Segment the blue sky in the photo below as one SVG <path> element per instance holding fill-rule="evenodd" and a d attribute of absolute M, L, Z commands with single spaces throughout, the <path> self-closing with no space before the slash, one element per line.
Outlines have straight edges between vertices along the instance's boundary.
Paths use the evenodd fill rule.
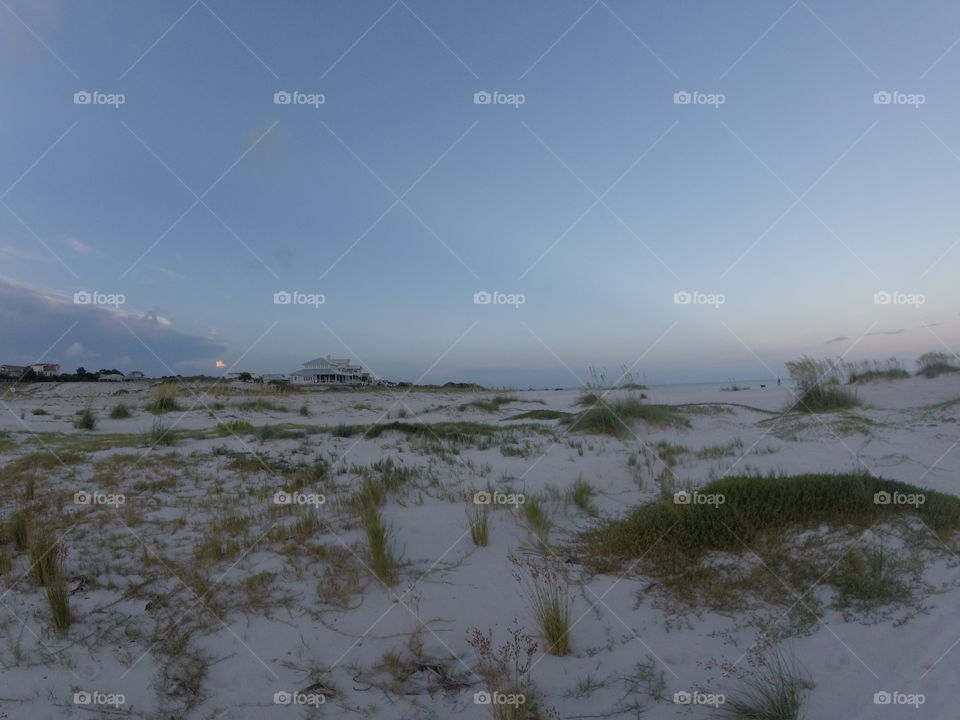
<path fill-rule="evenodd" d="M 351 355 L 387 378 L 541 387 L 577 385 L 591 365 L 615 371 L 625 364 L 652 383 L 765 377 L 801 353 L 862 359 L 959 348 L 960 131 L 958 98 L 960 7 L 951 2 L 665 2 L 372 0 L 363 2 L 68 2 L 8 0 L 0 10 L 0 82 L 5 98 L 0 126 L 0 361 L 23 362 L 44 358 L 75 366 L 217 374 L 216 360 L 236 369 L 287 371 L 320 354 Z M 117 308 L 73 303 L 81 291 L 125 296 Z M 322 305 L 276 305 L 279 291 L 324 295 Z M 323 94 L 323 104 L 275 104 L 277 91 Z M 75 92 L 123 94 L 123 105 L 74 103 Z M 474 304 L 478 290 L 523 296 L 524 304 Z M 523 104 L 475 104 L 476 92 L 523 95 Z M 699 93 L 697 103 L 677 104 L 677 92 Z M 887 304 L 875 302 L 877 292 L 899 293 Z"/>

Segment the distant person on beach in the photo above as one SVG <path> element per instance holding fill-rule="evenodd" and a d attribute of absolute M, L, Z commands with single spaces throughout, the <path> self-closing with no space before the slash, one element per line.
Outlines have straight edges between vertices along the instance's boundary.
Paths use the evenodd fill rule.
<path fill-rule="evenodd" d="M 780 386 L 781 386 L 781 380 L 779 376 L 778 375 L 777 381 L 777 385 Z"/>

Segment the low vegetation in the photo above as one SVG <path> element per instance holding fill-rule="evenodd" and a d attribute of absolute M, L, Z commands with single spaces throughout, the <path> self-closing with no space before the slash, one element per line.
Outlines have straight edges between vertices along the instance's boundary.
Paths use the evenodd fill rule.
<path fill-rule="evenodd" d="M 183 410 L 177 401 L 179 393 L 179 389 L 177 385 L 172 383 L 163 383 L 155 388 L 152 398 L 145 408 L 155 414 L 160 414 L 168 412 Z"/>
<path fill-rule="evenodd" d="M 917 374 L 927 378 L 932 378 L 942 374 L 956 372 L 960 371 L 960 365 L 955 355 L 944 352 L 927 352 L 920 356 L 917 362 L 919 369 Z"/>
<path fill-rule="evenodd" d="M 216 431 L 219 435 L 236 435 L 252 431 L 254 427 L 251 423 L 241 420 L 235 420 L 228 422 L 222 422 L 217 424 Z"/>
<path fill-rule="evenodd" d="M 570 652 L 570 640 L 572 605 L 569 589 L 560 568 L 550 565 L 542 567 L 527 566 L 530 573 L 529 588 L 529 597 L 532 612 L 543 637 L 546 651 L 551 654 L 562 657 Z"/>
<path fill-rule="evenodd" d="M 468 509 L 467 514 L 470 530 L 471 538 L 474 544 L 479 547 L 487 547 L 489 540 L 489 509 L 487 505 L 474 505 L 472 509 Z"/>
<path fill-rule="evenodd" d="M 840 384 L 838 365 L 827 360 L 804 356 L 798 360 L 787 362 L 786 366 L 797 390 L 795 402 L 787 409 L 791 412 L 813 413 L 832 412 L 853 408 L 860 404 L 855 394 Z"/>
<path fill-rule="evenodd" d="M 74 422 L 74 427 L 77 429 L 92 431 L 96 428 L 97 421 L 97 417 L 91 408 L 88 407 L 78 412 Z"/>
<path fill-rule="evenodd" d="M 786 656 L 782 650 L 775 649 L 756 661 L 752 673 L 741 681 L 740 688 L 734 691 L 720 708 L 721 716 L 735 720 L 801 720 L 804 716 L 804 708 L 807 692 L 814 687 L 807 671 L 794 658 Z"/>
<path fill-rule="evenodd" d="M 766 567 L 777 567 L 780 577 L 795 579 L 797 587 L 809 587 L 813 582 L 830 586 L 835 590 L 839 607 L 856 600 L 862 608 L 871 595 L 881 595 L 894 587 L 890 582 L 892 571 L 912 572 L 918 568 L 914 559 L 899 568 L 887 557 L 854 556 L 843 562 L 844 542 L 824 543 L 825 533 L 847 529 L 863 531 L 885 521 L 892 523 L 917 517 L 945 542 L 960 528 L 960 498 L 898 482 L 859 474 L 843 475 L 821 474 L 780 477 L 727 476 L 696 491 L 635 508 L 624 518 L 602 524 L 584 534 L 578 547 L 581 558 L 596 571 L 615 572 L 634 562 L 644 572 L 657 577 L 677 597 L 709 607 L 739 607 L 751 592 L 774 602 L 789 602 L 795 598 L 779 582 L 771 581 Z M 905 521 L 900 529 L 911 542 L 929 544 L 936 552 L 943 546 L 929 542 L 929 532 L 921 525 L 922 532 Z M 871 593 L 862 571 L 870 568 L 876 589 Z M 748 561 L 756 557 L 764 562 L 752 569 Z M 850 583 L 859 582 L 860 598 Z"/>
<path fill-rule="evenodd" d="M 888 381 L 909 378 L 910 374 L 905 368 L 902 362 L 895 358 L 890 358 L 885 361 L 864 361 L 860 363 L 844 363 L 844 368 L 847 374 L 847 384 L 860 384 L 884 380 Z"/>
<path fill-rule="evenodd" d="M 171 446 L 176 444 L 176 435 L 173 429 L 165 425 L 159 418 L 154 420 L 152 426 L 144 433 L 143 440 L 143 444 L 150 446 L 160 445 L 167 446 Z"/>
<path fill-rule="evenodd" d="M 463 411 L 475 408 L 488 412 L 495 412 L 501 409 L 505 405 L 520 401 L 515 395 L 502 394 L 492 395 L 492 397 L 474 400 L 459 406 L 458 410 Z"/>
<path fill-rule="evenodd" d="M 391 531 L 383 519 L 379 509 L 376 504 L 370 503 L 361 510 L 361 518 L 368 542 L 368 560 L 372 571 L 375 575 L 384 585 L 391 587 L 397 583 L 399 572 L 399 559 L 392 548 Z"/>
<path fill-rule="evenodd" d="M 109 417 L 112 419 L 126 419 L 132 417 L 132 409 L 125 402 L 120 402 L 110 410 Z"/>
<path fill-rule="evenodd" d="M 690 423 L 676 408 L 667 405 L 645 404 L 637 395 L 624 398 L 606 399 L 583 411 L 565 419 L 571 430 L 595 434 L 606 434 L 621 438 L 631 435 L 633 431 L 629 423 L 633 421 L 640 421 L 656 427 L 689 427 Z"/>

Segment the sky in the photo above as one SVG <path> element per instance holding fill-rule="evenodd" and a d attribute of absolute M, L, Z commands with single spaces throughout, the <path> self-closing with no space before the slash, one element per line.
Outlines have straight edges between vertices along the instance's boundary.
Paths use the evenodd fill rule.
<path fill-rule="evenodd" d="M 60 362 L 65 369 L 106 367 L 160 374 L 291 371 L 320 354 L 354 358 L 383 378 L 425 382 L 470 381 L 509 387 L 574 387 L 589 379 L 590 367 L 657 383 L 763 378 L 785 374 L 783 363 L 802 354 L 851 360 L 900 357 L 910 366 L 923 351 L 960 351 L 960 122 L 960 4 L 945 1 L 649 2 L 594 0 L 130 1 L 2 0 L 0 21 L 0 363 Z"/>

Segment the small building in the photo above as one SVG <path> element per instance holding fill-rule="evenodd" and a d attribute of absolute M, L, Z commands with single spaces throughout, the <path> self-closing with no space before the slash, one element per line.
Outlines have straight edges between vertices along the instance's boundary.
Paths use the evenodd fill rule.
<path fill-rule="evenodd" d="M 55 377 L 61 375 L 60 365 L 55 363 L 34 363 L 30 367 L 38 376 L 47 377 Z"/>
<path fill-rule="evenodd" d="M 311 384 L 334 385 L 365 385 L 370 383 L 371 374 L 358 365 L 352 365 L 349 359 L 336 359 L 327 354 L 326 358 L 316 358 L 305 363 L 302 369 L 289 372 L 289 383 L 300 385 Z"/>
<path fill-rule="evenodd" d="M 125 380 L 131 381 L 132 380 L 142 380 L 146 378 L 143 372 L 134 370 L 130 372 L 125 376 Z"/>
<path fill-rule="evenodd" d="M 99 381 L 116 382 L 122 382 L 125 378 L 123 373 L 117 372 L 106 372 L 104 373 L 100 373 L 98 379 Z"/>
<path fill-rule="evenodd" d="M 0 365 L 0 375 L 12 378 L 19 378 L 31 367 L 27 366 L 23 366 L 7 364 Z"/>

